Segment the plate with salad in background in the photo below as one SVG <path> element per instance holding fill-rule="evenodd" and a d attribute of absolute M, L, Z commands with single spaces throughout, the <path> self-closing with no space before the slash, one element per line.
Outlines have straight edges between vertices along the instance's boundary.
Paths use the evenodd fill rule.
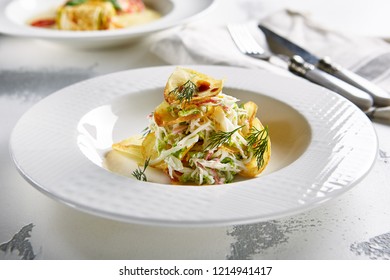
<path fill-rule="evenodd" d="M 215 0 L 202 0 L 198 1 L 180 0 L 34 0 L 0 0 L 0 33 L 16 36 L 20 36 L 47 40 L 75 46 L 88 47 L 103 47 L 125 43 L 137 38 L 191 21 L 206 14 L 215 6 Z"/>

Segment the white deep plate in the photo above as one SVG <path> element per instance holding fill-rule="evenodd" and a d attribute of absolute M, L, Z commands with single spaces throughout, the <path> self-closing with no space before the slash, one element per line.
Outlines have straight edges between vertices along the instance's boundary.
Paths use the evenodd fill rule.
<path fill-rule="evenodd" d="M 69 45 L 85 47 L 101 47 L 114 45 L 124 43 L 137 38 L 181 24 L 186 23 L 206 14 L 215 4 L 216 0 L 199 0 L 195 1 L 189 0 L 144 0 L 145 4 L 161 13 L 161 18 L 149 23 L 137 26 L 115 30 L 93 31 L 84 31 L 80 32 L 48 29 L 29 26 L 27 22 L 33 18 L 52 10 L 65 2 L 65 0 L 0 0 L 0 33 L 11 35 L 42 39 Z"/>
<path fill-rule="evenodd" d="M 91 79 L 65 88 L 40 101 L 21 118 L 14 129 L 10 143 L 11 153 L 19 171 L 34 187 L 55 199 L 83 211 L 113 219 L 135 223 L 183 226 L 210 226 L 249 223 L 278 218 L 308 210 L 334 198 L 348 190 L 365 176 L 370 169 L 377 155 L 377 138 L 370 120 L 349 101 L 329 91 L 300 79 L 283 77 L 266 71 L 217 66 L 195 66 L 191 68 L 218 78 L 226 78 L 224 93 L 238 97 L 243 102 L 251 100 L 259 105 L 258 117 L 269 127 L 272 144 L 271 160 L 265 171 L 257 178 L 238 181 L 227 185 L 207 186 L 174 186 L 161 182 L 144 182 L 108 171 L 104 166 L 104 158 L 112 143 L 141 132 L 148 124 L 147 116 L 163 99 L 163 88 L 174 67 L 167 66 L 126 71 Z M 129 175 L 134 167 L 129 165 L 128 169 Z"/>

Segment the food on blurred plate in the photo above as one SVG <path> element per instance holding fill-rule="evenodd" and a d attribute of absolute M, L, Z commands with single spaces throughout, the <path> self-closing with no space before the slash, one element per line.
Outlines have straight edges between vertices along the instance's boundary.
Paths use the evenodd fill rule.
<path fill-rule="evenodd" d="M 146 23 L 160 18 L 160 14 L 156 11 L 146 7 L 142 0 L 69 0 L 56 10 L 55 15 L 45 16 L 32 20 L 30 25 L 36 27 L 52 28 L 62 30 L 81 31 L 104 30 L 119 29 Z"/>
<path fill-rule="evenodd" d="M 209 185 L 231 183 L 237 174 L 246 177 L 255 177 L 263 171 L 269 162 L 271 151 L 271 144 L 267 126 L 263 126 L 256 115 L 258 107 L 255 103 L 250 101 L 240 105 L 235 97 L 222 93 L 223 80 L 218 80 L 190 69 L 178 67 L 169 77 L 164 90 L 164 101 L 156 107 L 153 113 L 149 115 L 149 125 L 144 131 L 144 135 L 134 136 L 112 145 L 113 149 L 130 157 L 138 162 L 139 168 L 133 171 L 132 175 L 141 181 L 147 181 L 146 170 L 150 168 L 156 168 L 162 170 L 169 176 L 171 183 L 176 184 Z"/>

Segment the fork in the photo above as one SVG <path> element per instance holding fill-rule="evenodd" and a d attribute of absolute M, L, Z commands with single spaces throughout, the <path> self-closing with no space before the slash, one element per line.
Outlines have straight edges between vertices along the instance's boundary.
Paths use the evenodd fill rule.
<path fill-rule="evenodd" d="M 227 27 L 230 34 L 234 42 L 239 50 L 244 54 L 251 57 L 267 61 L 275 65 L 286 69 L 287 71 L 288 65 L 288 57 L 279 55 L 278 56 L 270 53 L 260 46 L 260 45 L 255 39 L 252 33 L 251 33 L 247 24 L 229 24 Z"/>

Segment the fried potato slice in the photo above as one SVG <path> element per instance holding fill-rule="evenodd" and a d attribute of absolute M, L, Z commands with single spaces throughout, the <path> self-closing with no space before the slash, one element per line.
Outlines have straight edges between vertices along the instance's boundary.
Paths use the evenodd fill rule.
<path fill-rule="evenodd" d="M 261 173 L 265 168 L 269 162 L 271 154 L 271 144 L 270 137 L 267 138 L 268 146 L 267 144 L 267 149 L 263 155 L 263 164 L 259 169 L 257 165 L 257 160 L 256 158 L 252 158 L 252 159 L 249 163 L 245 164 L 246 169 L 242 170 L 239 174 L 242 176 L 247 177 L 254 177 Z M 259 130 L 260 130 L 264 129 L 263 125 L 257 117 L 255 117 L 252 122 L 252 126 Z"/>
<path fill-rule="evenodd" d="M 211 77 L 202 73 L 189 69 L 185 68 L 177 67 L 173 73 L 172 73 L 167 82 L 164 91 L 164 99 L 170 104 L 177 103 L 181 103 L 181 101 L 186 100 L 186 98 L 182 99 L 178 96 L 182 93 L 187 89 L 187 92 L 191 92 L 191 101 L 197 102 L 200 100 L 209 98 L 217 95 L 221 92 L 223 85 L 223 80 L 218 80 Z"/>
<path fill-rule="evenodd" d="M 249 124 L 250 122 L 251 124 L 254 118 L 255 118 L 257 113 L 258 107 L 255 102 L 250 101 L 248 102 L 246 102 L 243 106 L 246 111 L 247 111 L 248 115 Z"/>
<path fill-rule="evenodd" d="M 253 121 L 256 117 L 258 107 L 255 102 L 249 101 L 244 104 L 243 107 L 247 112 L 247 117 L 242 121 L 239 124 L 244 126 L 241 131 L 241 134 L 244 136 L 248 135 L 253 125 Z"/>
<path fill-rule="evenodd" d="M 156 137 L 154 132 L 150 132 L 144 139 L 142 143 L 141 150 L 142 155 L 145 160 L 150 159 L 151 162 L 158 157 L 158 152 L 156 146 Z M 161 161 L 162 162 L 153 163 L 155 164 L 150 163 L 150 166 L 165 170 L 167 168 L 167 164 L 165 162 Z"/>
<path fill-rule="evenodd" d="M 225 113 L 222 107 L 220 106 L 216 106 L 213 111 L 212 114 L 210 114 L 209 118 L 213 121 L 215 128 L 216 131 L 222 131 L 226 132 L 227 130 L 226 120 Z"/>
<path fill-rule="evenodd" d="M 141 148 L 143 139 L 142 140 L 142 135 L 135 135 L 116 143 L 112 144 L 112 148 L 117 151 L 122 152 L 137 160 L 137 161 L 141 161 L 143 160 L 143 156 L 141 152 Z"/>
<path fill-rule="evenodd" d="M 156 108 L 154 112 L 154 119 L 157 125 L 161 127 L 162 126 L 167 126 L 196 119 L 201 118 L 202 114 L 200 110 L 195 110 L 197 109 L 196 107 L 192 108 L 190 106 L 185 109 L 189 111 L 193 110 L 193 112 L 183 116 L 176 116 L 170 112 L 170 105 L 165 101 L 161 102 Z"/>
<path fill-rule="evenodd" d="M 175 118 L 169 111 L 170 104 L 165 101 L 164 101 L 158 105 L 155 109 L 154 114 L 153 112 L 155 123 L 159 126 L 165 126 L 169 123 L 175 120 Z"/>
<path fill-rule="evenodd" d="M 158 155 L 156 147 L 155 148 L 156 140 L 155 133 L 153 132 L 147 135 L 142 142 L 142 144 L 141 151 L 144 158 L 146 159 L 150 158 L 152 160 L 156 158 L 157 158 Z"/>

